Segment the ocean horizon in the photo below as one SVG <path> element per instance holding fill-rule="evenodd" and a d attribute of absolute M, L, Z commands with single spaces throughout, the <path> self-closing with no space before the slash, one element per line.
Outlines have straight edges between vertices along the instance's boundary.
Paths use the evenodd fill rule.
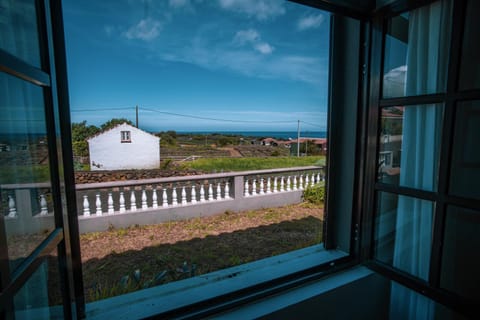
<path fill-rule="evenodd" d="M 189 131 L 191 132 L 183 131 L 177 131 L 177 133 L 182 134 L 194 134 L 209 135 L 213 134 L 232 135 L 241 135 L 247 137 L 267 137 L 279 139 L 283 139 L 288 140 L 289 138 L 293 139 L 297 139 L 297 131 Z M 326 138 L 326 131 L 304 131 L 300 133 L 300 137 L 319 138 Z"/>

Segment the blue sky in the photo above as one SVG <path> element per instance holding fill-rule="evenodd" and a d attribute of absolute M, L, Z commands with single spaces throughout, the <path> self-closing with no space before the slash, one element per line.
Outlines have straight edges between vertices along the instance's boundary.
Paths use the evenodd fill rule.
<path fill-rule="evenodd" d="M 64 12 L 72 122 L 86 120 L 90 124 L 98 125 L 113 117 L 124 117 L 135 120 L 135 105 L 140 107 L 139 118 L 140 128 L 151 131 L 175 130 L 182 131 L 295 131 L 298 119 L 307 122 L 301 125 L 304 130 L 325 130 L 327 105 L 329 14 L 294 3 L 272 0 L 187 0 L 153 1 L 149 0 L 87 1 L 65 0 Z M 232 121 L 218 121 L 176 116 L 171 113 Z"/>

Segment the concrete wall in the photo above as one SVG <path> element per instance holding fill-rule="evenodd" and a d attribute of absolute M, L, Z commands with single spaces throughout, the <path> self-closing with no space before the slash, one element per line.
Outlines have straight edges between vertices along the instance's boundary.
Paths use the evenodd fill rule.
<path fill-rule="evenodd" d="M 143 169 L 158 168 L 160 163 L 160 139 L 146 132 L 124 123 L 100 134 L 88 140 L 89 145 L 90 167 L 92 171 L 101 170 L 138 169 Z M 131 142 L 121 142 L 121 131 L 130 131 Z"/>

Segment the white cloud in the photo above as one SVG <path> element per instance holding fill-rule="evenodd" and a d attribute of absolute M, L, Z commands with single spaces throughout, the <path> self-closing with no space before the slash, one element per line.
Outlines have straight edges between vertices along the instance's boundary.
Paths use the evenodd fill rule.
<path fill-rule="evenodd" d="M 304 17 L 299 20 L 297 25 L 297 29 L 302 31 L 305 30 L 309 29 L 318 28 L 322 23 L 325 19 L 324 15 L 322 14 L 315 14 L 317 15 L 312 15 L 305 17 Z"/>
<path fill-rule="evenodd" d="M 267 43 L 261 42 L 263 43 L 259 43 L 254 46 L 255 50 L 263 54 L 271 54 L 273 51 L 274 49 L 275 48 Z"/>
<path fill-rule="evenodd" d="M 284 5 L 282 0 L 218 0 L 220 5 L 223 9 L 236 12 L 241 13 L 254 17 L 259 20 L 265 20 L 281 15 L 285 13 Z"/>
<path fill-rule="evenodd" d="M 246 29 L 248 30 L 243 30 L 237 31 L 234 37 L 233 42 L 234 44 L 239 45 L 244 45 L 247 43 L 252 43 L 260 39 L 260 35 L 259 34 L 256 30 L 252 29 Z"/>
<path fill-rule="evenodd" d="M 261 37 L 258 31 L 254 29 L 243 30 L 237 31 L 232 41 L 235 46 L 243 46 L 248 44 L 252 45 L 253 49 L 262 54 L 270 54 L 274 51 L 274 47 L 267 42 L 261 41 Z"/>
<path fill-rule="evenodd" d="M 159 21 L 149 18 L 143 19 L 137 24 L 129 28 L 123 35 L 128 39 L 138 39 L 146 41 L 152 40 L 158 37 L 162 28 L 162 24 Z"/>

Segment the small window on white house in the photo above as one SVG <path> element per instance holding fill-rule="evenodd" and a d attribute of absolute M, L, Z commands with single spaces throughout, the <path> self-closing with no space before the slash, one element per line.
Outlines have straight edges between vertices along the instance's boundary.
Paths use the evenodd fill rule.
<path fill-rule="evenodd" d="M 121 131 L 121 142 L 124 143 L 130 143 L 131 141 L 131 132 L 129 131 Z"/>

